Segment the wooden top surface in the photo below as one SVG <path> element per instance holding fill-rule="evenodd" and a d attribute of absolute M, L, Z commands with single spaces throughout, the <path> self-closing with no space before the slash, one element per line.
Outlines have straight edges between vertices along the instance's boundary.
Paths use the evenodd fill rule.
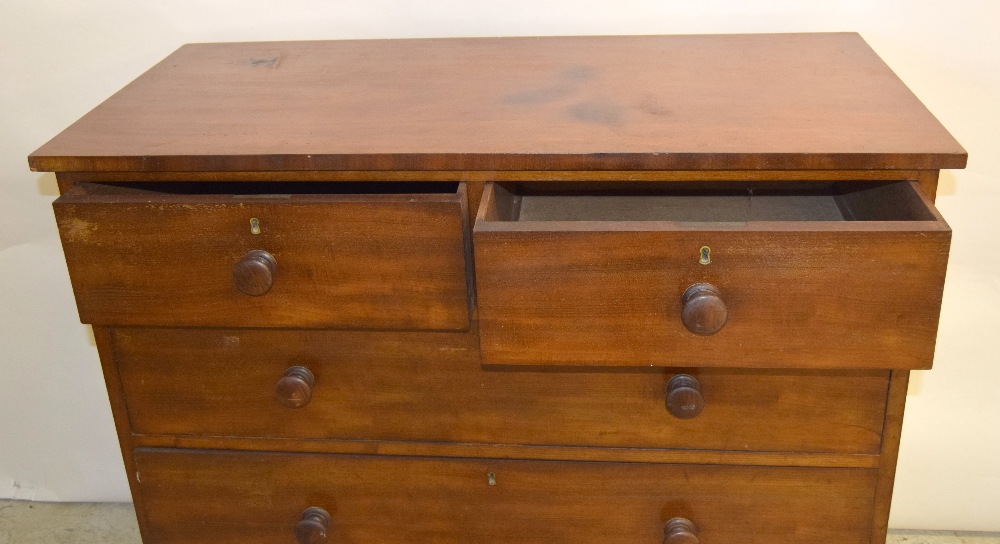
<path fill-rule="evenodd" d="M 957 142 L 856 33 L 443 39 L 191 44 L 182 47 L 29 156 L 30 167 L 40 171 L 444 170 L 705 169 L 929 169 L 965 167 L 967 155 Z"/>

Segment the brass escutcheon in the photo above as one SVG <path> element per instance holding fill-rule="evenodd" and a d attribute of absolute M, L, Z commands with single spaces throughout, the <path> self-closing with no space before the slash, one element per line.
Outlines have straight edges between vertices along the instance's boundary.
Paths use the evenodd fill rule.
<path fill-rule="evenodd" d="M 711 263 L 710 252 L 711 251 L 709 246 L 704 246 L 700 248 L 700 254 L 699 263 L 703 265 L 707 265 Z"/>

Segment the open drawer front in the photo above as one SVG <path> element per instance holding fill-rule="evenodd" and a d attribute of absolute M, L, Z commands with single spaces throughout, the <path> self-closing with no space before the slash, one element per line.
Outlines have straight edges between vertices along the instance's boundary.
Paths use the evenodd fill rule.
<path fill-rule="evenodd" d="M 931 368 L 951 232 L 944 220 L 914 182 L 682 183 L 653 185 L 487 184 L 473 231 L 483 364 L 544 365 L 835 368 Z"/>
<path fill-rule="evenodd" d="M 466 255 L 467 199 L 462 183 L 170 182 L 141 183 L 78 183 L 53 204 L 82 322 L 109 325 L 197 326 L 202 327 L 277 327 L 468 330 L 469 320 Z"/>

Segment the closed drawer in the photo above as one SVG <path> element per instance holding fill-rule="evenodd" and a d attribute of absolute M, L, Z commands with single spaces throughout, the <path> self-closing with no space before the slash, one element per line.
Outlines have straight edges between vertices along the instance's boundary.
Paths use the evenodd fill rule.
<path fill-rule="evenodd" d="M 294 542 L 297 529 L 307 534 L 325 532 L 329 542 L 370 543 L 475 542 L 663 544 L 665 523 L 677 518 L 689 519 L 700 542 L 716 544 L 830 543 L 861 544 L 869 541 L 876 471 L 861 469 L 793 468 L 490 460 L 459 460 L 294 454 L 242 454 L 227 452 L 183 452 L 175 450 L 136 450 L 135 455 L 150 543 L 253 543 Z M 329 514 L 328 521 L 317 516 L 297 527 L 307 509 L 319 507 Z"/>
<path fill-rule="evenodd" d="M 80 183 L 55 202 L 54 207 L 82 322 L 104 324 L 278 327 L 325 327 L 465 330 L 470 325 L 466 275 L 465 188 L 458 184 L 324 184 L 276 183 L 174 183 L 118 184 Z"/>
<path fill-rule="evenodd" d="M 879 453 L 888 384 L 888 371 L 812 371 L 716 369 L 623 369 L 604 371 L 525 371 L 485 370 L 480 366 L 475 334 L 249 330 L 118 328 L 113 333 L 114 353 L 119 368 L 132 429 L 137 434 L 438 442 L 494 444 L 869 454 Z M 692 419 L 679 419 L 666 408 L 667 390 L 673 388 L 672 402 L 686 399 L 673 377 L 684 371 L 697 380 L 704 409 Z M 283 403 L 276 386 L 288 376 L 280 393 L 298 398 L 297 409 Z M 298 368 L 307 368 L 313 383 L 305 384 Z"/>
<path fill-rule="evenodd" d="M 569 365 L 830 368 L 930 368 L 932 361 L 951 229 L 914 183 L 679 184 L 642 187 L 631 186 L 487 185 L 473 230 L 483 363 L 505 365 Z"/>

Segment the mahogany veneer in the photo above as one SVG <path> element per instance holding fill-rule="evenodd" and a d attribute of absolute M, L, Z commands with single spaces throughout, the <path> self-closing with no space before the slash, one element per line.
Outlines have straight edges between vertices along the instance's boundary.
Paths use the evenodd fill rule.
<path fill-rule="evenodd" d="M 699 520 L 696 526 L 698 540 L 727 544 L 788 542 L 858 544 L 868 542 L 874 469 L 715 466 L 468 459 L 454 460 L 365 456 L 141 450 L 136 451 L 137 467 L 146 492 L 149 525 L 157 543 L 201 543 L 292 542 L 292 530 L 308 508 L 321 508 L 330 514 L 329 542 L 630 542 L 658 544 L 664 540 L 664 524 L 679 517 Z"/>
<path fill-rule="evenodd" d="M 736 543 L 884 543 L 909 370 L 931 368 L 951 232 L 933 204 L 939 169 L 965 167 L 966 152 L 855 33 L 780 35 L 588 37 L 196 44 L 183 47 L 28 157 L 31 169 L 56 171 L 62 195 L 54 205 L 81 320 L 92 324 L 144 542 L 555 542 Z"/>
<path fill-rule="evenodd" d="M 489 364 L 542 365 L 869 368 L 931 368 L 951 230 L 914 182 L 899 182 L 830 197 L 827 209 L 818 209 L 815 199 L 824 198 L 793 187 L 771 196 L 756 196 L 753 185 L 725 197 L 675 196 L 680 202 L 657 202 L 665 197 L 645 190 L 630 198 L 655 202 L 650 210 L 595 189 L 586 190 L 587 196 L 543 196 L 569 203 L 534 205 L 532 216 L 522 218 L 529 196 L 516 195 L 488 182 L 475 225 L 475 251 L 483 360 Z M 708 286 L 696 296 L 689 290 L 696 285 Z M 611 203 L 576 203 L 581 198 Z M 608 213 L 607 206 L 617 207 L 622 213 Z M 851 219 L 829 220 L 834 213 Z"/>
<path fill-rule="evenodd" d="M 469 327 L 464 224 L 466 202 L 464 185 L 451 193 L 382 195 L 300 194 L 182 194 L 137 190 L 82 182 L 55 201 L 54 207 L 81 317 L 84 322 L 129 325 L 340 327 L 465 330 Z M 264 191 L 290 190 L 267 186 Z M 254 270 L 266 278 L 253 278 Z M 253 286 L 254 279 L 267 283 Z"/>
<path fill-rule="evenodd" d="M 889 371 L 846 371 L 653 368 L 612 372 L 481 370 L 476 335 L 464 333 L 422 333 L 121 327 L 114 330 L 113 339 L 132 430 L 141 435 L 239 436 L 260 438 L 412 441 L 526 445 L 584 446 L 861 454 L 879 453 Z M 669 396 L 680 394 L 668 385 L 675 375 L 692 375 L 700 384 L 704 406 L 696 418 L 681 420 L 665 408 Z M 291 410 L 275 389 L 293 368 L 307 368 L 314 378 L 308 403 Z"/>

